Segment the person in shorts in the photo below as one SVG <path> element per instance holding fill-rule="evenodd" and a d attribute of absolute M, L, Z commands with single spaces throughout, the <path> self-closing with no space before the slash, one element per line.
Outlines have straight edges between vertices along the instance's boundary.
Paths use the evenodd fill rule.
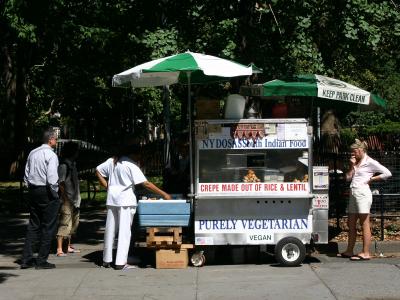
<path fill-rule="evenodd" d="M 351 151 L 350 166 L 349 170 L 346 174 L 347 181 L 351 181 L 350 188 L 350 196 L 348 208 L 348 223 L 349 231 L 347 248 L 343 253 L 339 253 L 339 256 L 347 258 L 354 261 L 369 260 L 370 258 L 371 231 L 370 226 L 370 210 L 373 198 L 369 185 L 373 182 L 385 180 L 392 176 L 391 172 L 377 161 L 368 156 L 366 152 L 367 148 L 367 142 L 356 139 L 351 146 Z M 362 228 L 363 244 L 362 252 L 355 255 L 353 253 L 356 240 L 357 231 L 356 227 L 358 219 Z"/>
<path fill-rule="evenodd" d="M 79 148 L 78 144 L 73 142 L 68 142 L 63 145 L 61 156 L 61 160 L 58 168 L 60 197 L 62 201 L 60 212 L 59 225 L 57 235 L 57 256 L 62 257 L 67 255 L 67 253 L 79 253 L 80 251 L 72 246 L 71 241 L 71 236 L 75 234 L 79 223 L 80 207 L 81 200 L 78 173 L 76 165 L 76 160 Z M 67 241 L 66 253 L 63 249 L 63 241 Z"/>

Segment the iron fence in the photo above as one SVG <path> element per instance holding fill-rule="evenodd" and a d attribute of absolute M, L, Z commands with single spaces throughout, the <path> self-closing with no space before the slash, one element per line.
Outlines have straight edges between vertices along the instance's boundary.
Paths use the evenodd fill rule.
<path fill-rule="evenodd" d="M 95 167 L 114 154 L 109 149 L 115 148 L 115 145 L 108 146 L 108 145 L 99 146 L 82 140 L 59 139 L 57 145 L 56 152 L 59 156 L 65 143 L 71 141 L 79 144 L 79 155 L 77 159 L 77 167 L 79 171 L 79 176 L 80 180 L 84 180 L 86 183 L 86 189 L 81 190 L 82 193 L 87 193 L 87 200 L 94 200 L 96 196 L 96 185 L 97 179 L 95 176 Z M 142 154 L 141 167 L 146 176 L 162 176 L 164 167 L 163 162 L 163 141 L 154 141 L 156 142 L 149 143 L 142 146 Z"/>
<path fill-rule="evenodd" d="M 380 218 L 381 228 L 381 240 L 383 240 L 384 234 L 384 221 L 388 219 L 400 217 L 400 151 L 371 151 L 367 154 L 377 160 L 391 171 L 393 176 L 386 181 L 374 183 L 370 186 L 373 193 L 373 201 L 371 209 L 371 217 Z M 325 165 L 329 166 L 330 174 L 330 182 L 329 197 L 330 201 L 329 212 L 331 218 L 336 218 L 336 223 L 339 227 L 339 218 L 347 218 L 347 207 L 349 196 L 349 183 L 345 181 L 344 175 L 348 167 L 348 163 L 350 156 L 350 152 L 340 152 L 338 153 L 317 153 L 314 157 L 314 165 Z M 81 192 L 87 193 L 87 198 L 91 200 L 96 196 L 95 180 L 95 167 L 109 156 L 110 152 L 106 150 L 106 147 L 102 147 L 80 140 L 72 140 L 80 145 L 80 152 L 77 162 L 79 171 L 80 179 L 86 181 L 86 190 Z M 163 156 L 163 145 L 162 141 L 157 141 L 143 146 L 143 152 L 142 169 L 147 176 L 162 176 L 164 171 Z M 59 140 L 56 152 L 59 154 L 65 142 L 70 140 Z"/>

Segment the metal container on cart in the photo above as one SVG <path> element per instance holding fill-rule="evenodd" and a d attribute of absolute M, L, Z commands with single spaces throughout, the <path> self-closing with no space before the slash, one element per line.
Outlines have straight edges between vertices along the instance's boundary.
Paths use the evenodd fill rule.
<path fill-rule="evenodd" d="M 288 266 L 299 265 L 304 260 L 306 253 L 305 245 L 311 243 L 328 243 L 328 167 L 312 167 L 312 130 L 306 119 L 240 119 L 238 120 L 199 120 L 195 122 L 195 169 L 194 230 L 194 242 L 197 248 L 204 248 L 222 245 L 275 245 L 275 257 L 282 264 Z M 192 262 L 196 265 L 204 265 L 204 255 L 200 252 L 192 255 Z"/>

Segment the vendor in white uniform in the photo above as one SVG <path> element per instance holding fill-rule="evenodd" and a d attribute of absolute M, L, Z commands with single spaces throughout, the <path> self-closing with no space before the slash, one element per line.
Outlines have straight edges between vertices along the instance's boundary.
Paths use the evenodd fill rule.
<path fill-rule="evenodd" d="M 101 185 L 107 188 L 107 216 L 104 240 L 103 267 L 110 267 L 112 260 L 112 251 L 115 235 L 118 234 L 118 241 L 115 265 L 115 269 L 128 269 L 133 267 L 127 264 L 128 253 L 130 245 L 131 235 L 131 227 L 134 215 L 136 211 L 137 203 L 136 197 L 134 192 L 136 184 L 141 184 L 147 189 L 156 194 L 158 194 L 164 199 L 171 199 L 171 196 L 147 180 L 145 176 L 136 163 L 140 150 L 139 146 L 132 145 L 125 148 L 119 156 L 110 158 L 96 168 L 96 174 Z"/>

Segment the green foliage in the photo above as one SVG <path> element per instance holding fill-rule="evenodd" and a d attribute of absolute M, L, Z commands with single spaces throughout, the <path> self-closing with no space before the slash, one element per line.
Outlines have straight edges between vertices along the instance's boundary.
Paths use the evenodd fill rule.
<path fill-rule="evenodd" d="M 340 138 L 342 146 L 346 149 L 351 145 L 358 136 L 358 134 L 356 130 L 351 128 L 342 128 L 340 131 Z"/>
<path fill-rule="evenodd" d="M 398 122 L 386 121 L 386 122 L 373 126 L 366 126 L 363 130 L 362 132 L 366 135 L 379 134 L 399 134 L 400 132 L 400 122 Z"/>
<path fill-rule="evenodd" d="M 355 126 L 351 128 L 342 128 L 340 131 L 340 136 L 342 147 L 347 150 L 348 148 L 354 141 L 357 138 L 365 139 L 370 136 L 390 136 L 388 137 L 398 136 L 400 133 L 400 122 L 385 121 L 385 122 L 379 124 L 369 125 L 364 126 L 364 125 Z M 388 145 L 392 141 L 387 141 Z"/>
<path fill-rule="evenodd" d="M 351 112 L 346 116 L 344 124 L 346 127 L 341 130 L 340 133 L 341 140 L 344 147 L 348 147 L 354 140 L 356 138 L 365 138 L 369 136 L 375 135 L 377 136 L 390 135 L 394 136 L 400 134 L 400 122 L 394 122 L 386 119 L 385 113 L 381 112 L 367 111 L 369 112 Z"/>
<path fill-rule="evenodd" d="M 162 94 L 159 88 L 127 90 L 113 89 L 110 84 L 112 75 L 147 61 L 187 50 L 220 56 L 246 64 L 253 63 L 265 71 L 257 77 L 260 82 L 291 73 L 322 73 L 354 84 L 388 99 L 388 110 L 371 113 L 351 113 L 343 121 L 346 126 L 355 126 L 383 131 L 397 131 L 395 123 L 400 117 L 400 48 L 400 13 L 392 1 L 337 0 L 273 1 L 231 1 L 225 0 L 149 1 L 41 1 L 11 0 L 5 2 L 1 17 L 1 47 L 8 56 L 3 66 L 0 97 L 1 105 L 2 133 L 12 131 L 18 119 L 29 135 L 33 128 L 53 123 L 56 111 L 61 114 L 60 122 L 74 128 L 73 137 L 104 143 L 120 139 L 121 135 L 134 132 L 138 135 L 146 135 L 148 122 L 158 125 L 162 124 Z M 186 96 L 186 87 L 172 86 L 170 96 L 172 126 L 181 122 Z M 21 107 L 26 107 L 28 115 L 26 119 L 17 117 Z M 17 79 L 21 81 L 15 91 Z M 10 144 L 5 139 L 2 144 Z M 27 91 L 21 91 L 23 85 Z"/>
<path fill-rule="evenodd" d="M 384 72 L 388 74 L 388 75 L 381 78 L 377 79 L 376 84 L 376 90 L 383 98 L 388 100 L 388 107 L 386 112 L 386 116 L 392 121 L 396 121 L 400 119 L 400 103 L 399 99 L 400 91 L 400 73 L 397 71 L 391 71 L 396 67 L 392 58 L 384 68 Z"/>
<path fill-rule="evenodd" d="M 142 109 L 141 114 L 145 116 L 148 119 L 154 121 L 158 126 L 161 122 L 160 118 L 163 108 L 161 99 L 162 97 L 162 90 L 155 88 L 145 88 L 138 90 L 137 89 L 138 109 Z"/>
<path fill-rule="evenodd" d="M 384 232 L 385 234 L 392 235 L 396 235 L 400 233 L 400 227 L 399 225 L 395 223 L 390 223 L 392 224 L 389 224 L 385 227 Z"/>
<path fill-rule="evenodd" d="M 143 37 L 142 42 L 150 51 L 150 58 L 155 59 L 167 56 L 178 53 L 179 37 L 178 31 L 174 28 L 168 29 L 164 29 L 158 28 L 153 32 L 148 31 L 150 30 L 146 30 Z"/>
<path fill-rule="evenodd" d="M 381 112 L 372 111 L 368 111 L 366 112 L 351 112 L 346 116 L 345 120 L 344 125 L 350 127 L 370 126 L 374 126 L 383 123 L 385 120 L 385 114 Z"/>
<path fill-rule="evenodd" d="M 150 176 L 149 175 L 148 180 L 160 188 L 163 186 L 163 177 L 161 176 Z"/>
<path fill-rule="evenodd" d="M 6 1 L 3 14 L 11 30 L 16 34 L 16 38 L 21 41 L 25 41 L 31 43 L 35 43 L 38 41 L 36 32 L 38 27 L 29 22 L 24 16 L 24 10 L 26 9 L 24 6 L 23 1 Z"/>

